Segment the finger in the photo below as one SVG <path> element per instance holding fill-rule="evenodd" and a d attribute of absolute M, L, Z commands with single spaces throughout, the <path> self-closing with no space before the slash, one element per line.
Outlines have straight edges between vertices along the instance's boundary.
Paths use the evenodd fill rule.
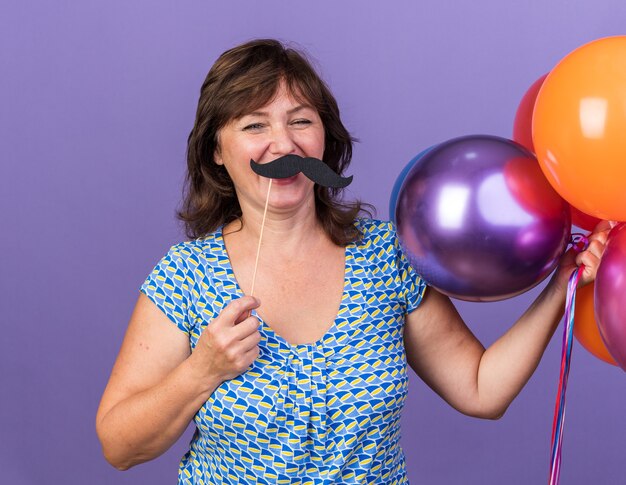
<path fill-rule="evenodd" d="M 260 353 L 260 348 L 257 346 L 255 346 L 252 348 L 244 354 L 244 358 L 249 362 L 252 363 L 259 357 Z"/>
<path fill-rule="evenodd" d="M 593 230 L 593 233 L 610 230 L 614 225 L 613 221 L 601 220 L 595 227 Z"/>
<path fill-rule="evenodd" d="M 256 308 L 260 305 L 260 301 L 256 298 L 251 296 L 245 296 L 238 299 L 232 300 L 222 311 L 216 321 L 222 322 L 227 325 L 232 326 L 236 325 L 240 321 L 248 317 L 248 313 L 253 309 Z"/>
<path fill-rule="evenodd" d="M 584 252 L 588 252 L 592 254 L 598 258 L 601 258 L 604 252 L 605 248 L 606 247 L 604 243 L 599 240 L 594 240 L 589 243 L 588 249 Z"/>
<path fill-rule="evenodd" d="M 261 340 L 261 335 L 257 330 L 240 341 L 242 351 L 247 352 L 257 347 Z"/>
<path fill-rule="evenodd" d="M 242 340 L 255 332 L 258 332 L 259 324 L 259 320 L 255 317 L 248 317 L 235 326 L 232 330 L 231 336 L 235 340 Z"/>
<path fill-rule="evenodd" d="M 585 251 L 585 252 L 578 254 L 576 258 L 576 264 L 579 266 L 584 263 L 586 269 L 593 272 L 598 266 L 600 262 L 600 257 L 596 255 L 590 251 Z"/>
<path fill-rule="evenodd" d="M 611 231 L 611 228 L 601 228 L 599 224 L 593 232 L 587 236 L 589 241 L 596 239 L 600 240 L 605 243 Z"/>
<path fill-rule="evenodd" d="M 251 316 L 251 311 L 249 310 L 241 313 L 234 321 L 235 325 L 237 325 L 239 324 L 247 318 Z"/>
<path fill-rule="evenodd" d="M 252 335 L 242 341 L 238 341 L 230 346 L 226 354 L 228 360 L 234 364 L 237 367 L 245 366 L 256 358 L 260 352 L 258 344 L 260 341 L 260 335 L 256 337 Z"/>
<path fill-rule="evenodd" d="M 603 232 L 595 233 L 589 236 L 588 241 L 589 241 L 589 245 L 591 245 L 591 243 L 595 241 L 602 245 L 602 246 L 606 245 L 607 241 L 608 241 L 609 231 L 601 231 Z"/>

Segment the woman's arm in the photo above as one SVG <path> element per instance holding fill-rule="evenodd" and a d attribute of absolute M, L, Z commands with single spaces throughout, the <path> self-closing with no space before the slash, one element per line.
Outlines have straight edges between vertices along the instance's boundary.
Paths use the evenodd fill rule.
<path fill-rule="evenodd" d="M 131 318 L 127 332 L 97 413 L 96 427 L 106 459 L 115 467 L 122 470 L 159 456 L 179 438 L 197 411 L 224 380 L 233 378 L 242 373 L 258 357 L 258 319 L 248 316 L 250 310 L 259 306 L 259 301 L 249 296 L 232 301 L 212 323 L 205 328 L 193 353 L 190 352 L 189 339 L 145 295 L 141 294 Z"/>
<path fill-rule="evenodd" d="M 408 361 L 417 374 L 437 393 L 457 410 L 471 416 L 493 419 L 501 417 L 535 370 L 563 314 L 568 277 L 577 265 L 584 264 L 583 284 L 593 280 L 606 242 L 608 223 L 598 227 L 590 237 L 590 246 L 575 258 L 572 252 L 566 254 L 550 282 L 530 307 L 509 330 L 486 350 L 467 327 L 449 299 L 430 287 L 420 306 L 407 316 L 404 337 Z"/>

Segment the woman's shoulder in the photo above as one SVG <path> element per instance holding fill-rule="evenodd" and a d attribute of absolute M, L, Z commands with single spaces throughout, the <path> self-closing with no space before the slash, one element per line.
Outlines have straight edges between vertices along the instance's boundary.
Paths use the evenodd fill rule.
<path fill-rule="evenodd" d="M 396 230 L 395 226 L 392 222 L 383 220 L 367 218 L 358 218 L 355 222 L 356 227 L 358 228 L 362 235 L 359 245 L 382 244 L 386 242 L 390 244 L 395 244 L 396 234 Z"/>
<path fill-rule="evenodd" d="M 179 242 L 171 246 L 166 255 L 171 258 L 175 258 L 183 261 L 198 264 L 198 259 L 206 260 L 208 258 L 219 253 L 221 248 L 221 231 L 216 231 L 201 238 L 193 239 Z"/>

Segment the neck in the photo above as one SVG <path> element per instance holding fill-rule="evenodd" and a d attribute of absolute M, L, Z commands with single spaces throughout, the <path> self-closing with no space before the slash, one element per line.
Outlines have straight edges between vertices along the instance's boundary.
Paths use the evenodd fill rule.
<path fill-rule="evenodd" d="M 319 243 L 320 239 L 327 238 L 317 217 L 313 200 L 310 205 L 304 205 L 288 212 L 274 211 L 269 207 L 263 223 L 263 208 L 250 208 L 242 205 L 242 214 L 241 221 L 233 221 L 224 228 L 224 235 L 238 240 L 238 244 L 244 244 L 250 248 L 256 247 L 261 236 L 261 230 L 263 224 L 262 251 L 279 251 L 286 256 L 293 254 L 301 254 L 303 249 Z"/>

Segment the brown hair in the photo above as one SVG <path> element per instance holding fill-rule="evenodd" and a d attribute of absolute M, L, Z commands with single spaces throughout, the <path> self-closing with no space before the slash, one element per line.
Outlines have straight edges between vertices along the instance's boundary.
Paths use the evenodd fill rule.
<path fill-rule="evenodd" d="M 325 129 L 325 143 L 323 161 L 341 176 L 351 161 L 353 139 L 341 122 L 337 103 L 330 91 L 303 54 L 272 39 L 258 39 L 235 47 L 223 53 L 211 68 L 202 86 L 194 126 L 188 138 L 187 157 L 187 173 L 183 206 L 177 215 L 185 224 L 188 237 L 195 238 L 205 236 L 227 222 L 240 218 L 241 211 L 232 181 L 223 166 L 215 163 L 214 154 L 218 146 L 218 132 L 226 124 L 269 103 L 273 98 L 281 81 L 285 82 L 289 91 L 293 96 L 304 100 L 318 111 Z M 343 246 L 360 238 L 360 234 L 354 225 L 355 218 L 362 212 L 370 214 L 371 205 L 358 202 L 345 202 L 341 200 L 342 190 L 315 185 L 316 214 L 326 232 L 334 243 Z"/>

